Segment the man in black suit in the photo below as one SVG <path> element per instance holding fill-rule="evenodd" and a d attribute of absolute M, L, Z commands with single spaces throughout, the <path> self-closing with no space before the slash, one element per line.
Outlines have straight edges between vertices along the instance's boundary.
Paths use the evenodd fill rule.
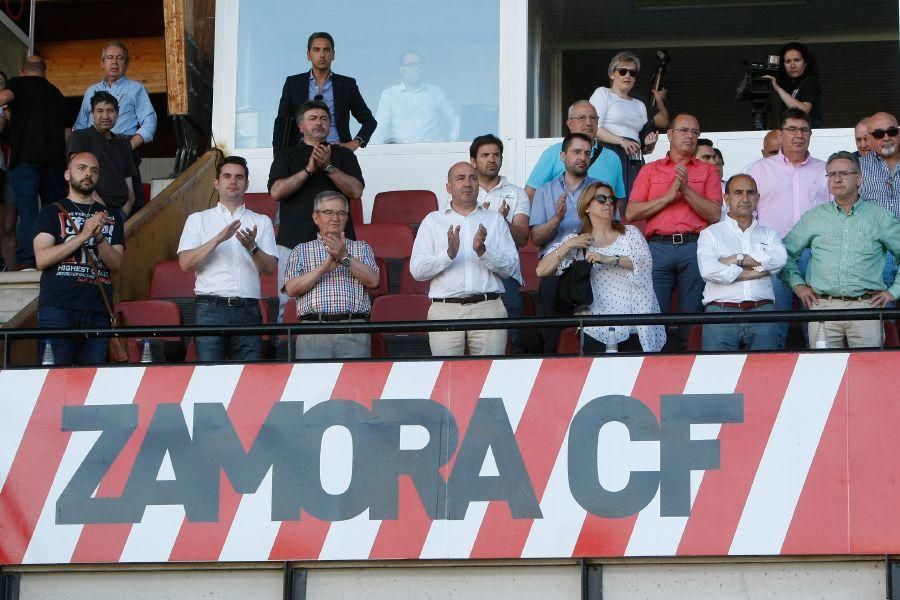
<path fill-rule="evenodd" d="M 300 105 L 309 100 L 320 100 L 328 106 L 331 118 L 331 127 L 326 141 L 331 144 L 339 143 L 352 151 L 367 144 L 378 123 L 359 92 L 355 79 L 333 73 L 330 68 L 335 56 L 333 38 L 328 32 L 315 32 L 309 36 L 307 47 L 307 57 L 312 66 L 309 72 L 289 76 L 285 81 L 273 130 L 273 149 L 276 153 L 283 147 L 295 145 L 299 140 L 299 131 L 293 125 L 295 114 Z M 349 124 L 350 112 L 362 126 L 356 137 L 351 139 Z"/>

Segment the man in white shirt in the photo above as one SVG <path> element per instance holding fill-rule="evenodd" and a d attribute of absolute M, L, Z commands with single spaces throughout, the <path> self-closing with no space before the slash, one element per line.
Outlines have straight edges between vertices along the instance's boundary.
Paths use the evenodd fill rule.
<path fill-rule="evenodd" d="M 451 197 L 450 205 L 444 209 L 430 213 L 420 225 L 412 251 L 410 266 L 412 276 L 419 281 L 430 280 L 429 297 L 433 300 L 428 315 L 429 320 L 504 318 L 508 316 L 501 299 L 503 288 L 502 277 L 512 277 L 518 270 L 518 255 L 508 224 L 501 214 L 478 205 L 477 199 L 479 187 L 477 172 L 471 164 L 460 162 L 451 167 L 448 176 L 447 191 Z M 504 329 L 453 332 L 429 332 L 429 339 L 432 355 L 437 356 L 463 355 L 467 348 L 470 355 L 500 355 L 505 353 L 507 333 Z"/>
<path fill-rule="evenodd" d="M 261 324 L 262 318 L 259 307 L 260 291 L 260 273 L 271 275 L 277 267 L 277 253 L 272 222 L 269 218 L 246 209 L 244 202 L 249 172 L 245 159 L 230 155 L 219 165 L 214 185 L 219 195 L 219 205 L 190 215 L 185 224 L 179 244 L 178 259 L 183 272 L 197 272 L 195 285 L 197 325 L 228 325 Z M 202 362 L 232 360 L 245 362 L 263 358 L 261 336 L 197 336 L 195 340 L 198 358 Z"/>
<path fill-rule="evenodd" d="M 698 241 L 697 254 L 699 269 L 705 284 L 703 303 L 707 313 L 728 312 L 775 311 L 772 275 L 780 272 L 786 261 L 786 251 L 777 232 L 759 224 L 753 216 L 759 197 L 755 181 L 749 175 L 739 174 L 730 178 L 726 185 L 725 201 L 728 205 L 728 214 L 719 222 L 701 231 Z M 703 325 L 703 351 L 765 350 L 784 347 L 784 339 L 777 324 L 772 323 Z"/>
<path fill-rule="evenodd" d="M 440 87 L 423 82 L 423 60 L 421 55 L 415 52 L 405 52 L 401 58 L 401 83 L 388 88 L 382 92 L 376 112 L 377 127 L 370 142 L 375 144 L 441 142 L 454 141 L 458 138 L 461 119 Z"/>

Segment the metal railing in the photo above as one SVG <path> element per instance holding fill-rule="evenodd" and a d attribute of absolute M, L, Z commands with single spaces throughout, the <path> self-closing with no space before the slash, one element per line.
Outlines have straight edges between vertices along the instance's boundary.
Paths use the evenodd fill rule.
<path fill-rule="evenodd" d="M 362 333 L 375 334 L 439 331 L 443 332 L 494 329 L 561 329 L 575 327 L 579 328 L 590 327 L 638 326 L 657 325 L 672 326 L 753 323 L 810 322 L 872 320 L 882 322 L 900 318 L 900 308 L 798 311 L 746 311 L 702 313 L 608 315 L 587 315 L 556 317 L 539 317 L 383 322 L 310 322 L 257 325 L 136 327 L 72 329 L 0 329 L 3 353 L 2 369 L 9 368 L 10 343 L 17 340 L 107 338 L 112 336 L 147 339 L 180 337 L 185 338 L 207 335 L 244 335 L 287 336 L 287 362 L 295 362 L 293 347 L 294 336 L 299 335 Z"/>

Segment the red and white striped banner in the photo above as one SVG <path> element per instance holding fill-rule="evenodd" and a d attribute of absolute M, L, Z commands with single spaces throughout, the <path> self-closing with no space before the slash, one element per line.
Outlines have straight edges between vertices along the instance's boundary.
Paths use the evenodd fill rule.
<path fill-rule="evenodd" d="M 900 352 L 524 359 L 38 370 L 0 371 L 0 564 L 322 560 L 828 554 L 900 554 L 900 485 L 897 382 Z"/>

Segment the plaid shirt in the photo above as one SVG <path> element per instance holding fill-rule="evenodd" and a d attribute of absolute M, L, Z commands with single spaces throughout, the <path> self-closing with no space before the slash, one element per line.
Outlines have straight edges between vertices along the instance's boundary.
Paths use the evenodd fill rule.
<path fill-rule="evenodd" d="M 349 267 L 339 264 L 333 271 L 325 274 L 311 289 L 297 300 L 297 315 L 320 314 L 369 313 L 371 308 L 369 296 L 364 286 L 350 272 Z M 313 271 L 323 264 L 328 256 L 320 235 L 315 240 L 297 245 L 290 254 L 286 268 L 285 281 Z M 366 265 L 378 273 L 373 251 L 365 241 L 346 240 L 348 254 Z"/>
<path fill-rule="evenodd" d="M 891 174 L 887 161 L 873 151 L 860 158 L 860 166 L 862 174 L 862 183 L 859 193 L 860 197 L 869 200 L 891 212 L 894 216 L 900 218 L 900 163 Z"/>

